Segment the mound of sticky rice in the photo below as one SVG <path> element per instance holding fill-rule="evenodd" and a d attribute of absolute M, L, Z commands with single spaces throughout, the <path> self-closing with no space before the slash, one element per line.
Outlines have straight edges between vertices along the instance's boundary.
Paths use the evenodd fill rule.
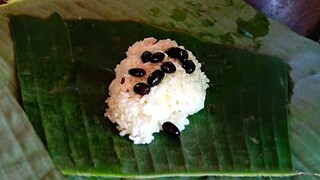
<path fill-rule="evenodd" d="M 108 105 L 105 116 L 116 124 L 121 136 L 129 135 L 129 138 L 136 144 L 143 144 L 150 143 L 154 138 L 153 133 L 158 133 L 162 128 L 163 123 L 170 122 L 176 126 L 181 131 L 185 129 L 185 126 L 189 124 L 188 116 L 196 113 L 204 107 L 205 98 L 209 80 L 201 69 L 201 65 L 196 58 L 191 52 L 186 50 L 188 54 L 188 60 L 192 60 L 195 65 L 194 73 L 186 73 L 186 70 L 178 60 L 170 57 L 165 53 L 168 48 L 177 47 L 184 49 L 184 46 L 179 46 L 175 41 L 168 39 L 158 41 L 154 38 L 146 38 L 143 40 L 135 43 L 126 51 L 127 58 L 121 61 L 115 68 L 116 77 L 109 86 L 109 96 L 106 102 Z M 161 82 L 157 85 L 150 87 L 150 93 L 141 95 L 135 92 L 133 88 L 136 84 L 142 82 L 147 84 L 147 79 L 150 74 L 156 70 L 160 69 L 161 64 L 165 62 L 172 62 L 175 66 L 177 70 L 173 73 L 166 73 Z M 146 51 L 150 51 L 152 53 L 161 52 L 166 56 L 160 63 L 142 62 L 141 55 Z M 141 68 L 145 70 L 145 75 L 141 77 L 132 76 L 127 72 L 133 68 Z"/>

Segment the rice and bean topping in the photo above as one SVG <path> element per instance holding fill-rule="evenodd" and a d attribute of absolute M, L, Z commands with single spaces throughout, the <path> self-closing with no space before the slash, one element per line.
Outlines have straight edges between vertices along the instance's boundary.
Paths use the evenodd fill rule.
<path fill-rule="evenodd" d="M 151 37 L 135 43 L 128 50 L 126 54 L 127 58 L 121 61 L 115 69 L 116 77 L 109 86 L 109 97 L 106 101 L 109 107 L 106 111 L 105 116 L 109 118 L 113 123 L 117 123 L 117 128 L 120 132 L 121 136 L 129 135 L 129 138 L 136 144 L 143 144 L 150 143 L 154 138 L 153 134 L 162 130 L 169 135 L 175 137 L 179 137 L 180 133 L 189 123 L 187 116 L 196 113 L 204 107 L 205 96 L 209 80 L 201 69 L 201 65 L 191 52 L 178 45 L 176 42 L 169 39 L 156 41 L 156 39 Z"/>

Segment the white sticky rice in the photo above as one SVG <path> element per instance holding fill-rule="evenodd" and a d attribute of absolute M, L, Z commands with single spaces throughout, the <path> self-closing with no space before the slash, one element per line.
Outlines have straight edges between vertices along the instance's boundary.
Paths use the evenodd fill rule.
<path fill-rule="evenodd" d="M 200 110 L 204 107 L 204 103 L 209 80 L 201 69 L 201 65 L 192 53 L 188 51 L 189 59 L 195 63 L 196 67 L 195 71 L 191 74 L 187 74 L 177 59 L 172 59 L 166 55 L 163 62 L 170 61 L 176 66 L 176 73 L 166 74 L 164 78 L 159 85 L 152 87 L 150 93 L 143 96 L 136 94 L 133 90 L 133 86 L 137 83 L 142 82 L 147 83 L 146 80 L 149 74 L 155 70 L 160 68 L 161 63 L 143 63 L 141 59 L 141 55 L 144 51 L 157 52 L 164 52 L 171 47 L 178 47 L 184 50 L 184 46 L 180 46 L 174 41 L 169 39 L 156 41 L 156 39 L 151 37 L 135 43 L 126 52 L 127 58 L 122 61 L 115 67 L 116 77 L 109 86 L 109 97 L 106 101 L 109 107 L 106 111 L 105 116 L 109 118 L 113 123 L 117 123 L 117 128 L 120 132 L 121 136 L 129 135 L 129 138 L 136 144 L 143 144 L 150 143 L 154 138 L 153 133 L 158 133 L 162 128 L 162 124 L 168 121 L 174 124 L 181 131 L 185 129 L 185 126 L 189 124 L 188 115 L 192 115 Z M 142 77 L 135 77 L 128 74 L 128 70 L 132 68 L 141 68 L 145 69 L 146 75 Z"/>

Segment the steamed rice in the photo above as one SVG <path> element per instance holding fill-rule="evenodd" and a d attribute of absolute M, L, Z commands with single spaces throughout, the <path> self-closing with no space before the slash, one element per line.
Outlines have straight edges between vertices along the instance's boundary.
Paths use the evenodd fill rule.
<path fill-rule="evenodd" d="M 179 46 L 176 42 L 169 39 L 157 41 L 155 38 L 146 38 L 142 41 L 137 42 L 130 47 L 126 53 L 127 57 L 118 64 L 115 69 L 116 77 L 109 86 L 109 97 L 106 101 L 109 107 L 106 111 L 105 116 L 109 118 L 113 123 L 116 123 L 121 136 L 129 135 L 129 138 L 136 144 L 141 144 L 150 143 L 154 138 L 153 133 L 158 133 L 162 128 L 162 124 L 168 121 L 172 123 L 181 131 L 185 129 L 185 126 L 189 124 L 188 115 L 192 115 L 200 110 L 204 107 L 204 103 L 209 80 L 201 69 L 201 65 L 192 53 L 188 51 L 189 59 L 193 61 L 196 66 L 195 71 L 191 74 L 187 74 L 180 64 L 178 60 L 170 58 L 166 54 L 163 62 L 170 61 L 176 66 L 176 72 L 171 74 L 165 74 L 164 78 L 159 85 L 152 87 L 150 93 L 142 96 L 133 92 L 133 86 L 139 82 L 146 82 L 146 77 L 155 70 L 160 68 L 161 63 L 143 63 L 141 60 L 141 55 L 144 51 L 157 52 L 164 52 L 171 47 L 178 47 L 184 50 L 184 46 Z M 145 77 L 135 77 L 128 74 L 128 70 L 135 67 L 143 68 L 146 72 Z"/>

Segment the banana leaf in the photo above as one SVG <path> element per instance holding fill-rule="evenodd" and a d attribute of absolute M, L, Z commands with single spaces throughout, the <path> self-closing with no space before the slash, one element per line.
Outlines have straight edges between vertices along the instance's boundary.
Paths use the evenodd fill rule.
<path fill-rule="evenodd" d="M 86 175 L 114 177 L 202 176 L 207 175 L 288 175 L 293 174 L 289 147 L 287 126 L 288 84 L 286 65 L 279 59 L 203 42 L 187 34 L 164 30 L 136 22 L 103 22 L 91 20 L 71 21 L 64 22 L 57 13 L 44 20 L 23 16 L 13 16 L 10 20 L 19 80 L 21 87 L 23 106 L 40 137 L 45 143 L 54 162 L 65 175 Z M 191 117 L 191 125 L 181 135 L 180 139 L 171 139 L 160 133 L 150 145 L 135 145 L 126 138 L 120 138 L 113 123 L 103 117 L 107 92 L 107 88 L 114 77 L 113 69 L 124 57 L 126 49 L 134 42 L 152 35 L 159 39 L 173 38 L 195 53 L 204 66 L 203 68 L 211 82 L 204 110 Z"/>
<path fill-rule="evenodd" d="M 173 29 L 194 35 L 205 42 L 213 42 L 250 50 L 259 53 L 277 56 L 292 67 L 290 74 L 295 85 L 289 107 L 292 115 L 288 120 L 290 144 L 292 155 L 294 170 L 300 175 L 296 178 L 315 178 L 319 175 L 320 169 L 319 158 L 320 150 L 319 127 L 318 123 L 320 115 L 318 107 L 320 106 L 319 93 L 320 86 L 319 79 L 320 63 L 318 59 L 320 55 L 319 45 L 295 34 L 284 26 L 270 19 L 266 20 L 252 8 L 241 1 L 227 0 L 205 1 L 177 1 L 173 2 L 164 0 L 155 2 L 145 1 L 136 1 L 128 3 L 128 1 L 86 1 L 82 0 L 72 1 L 54 0 L 50 1 L 30 0 L 26 1 L 22 0 L 9 3 L 0 7 L 0 57 L 1 69 L 0 74 L 1 86 L 5 89 L 1 95 L 18 98 L 19 87 L 15 75 L 13 46 L 8 25 L 9 19 L 8 14 L 27 14 L 39 17 L 46 17 L 54 12 L 58 12 L 65 18 L 79 19 L 84 18 L 107 20 L 128 20 L 156 26 L 163 26 L 167 30 Z M 6 163 L 0 166 L 25 168 L 25 176 L 31 170 L 21 166 L 18 162 L 33 163 L 21 158 L 15 158 L 7 159 Z M 11 97 L 8 108 L 9 112 L 21 114 L 20 119 L 23 124 L 29 124 L 23 112 L 14 105 L 16 101 Z M 14 171 L 1 168 L 3 177 L 9 177 L 14 175 Z M 3 119 L 8 123 L 14 118 L 1 109 L 1 113 L 5 115 Z M 23 157 L 31 157 L 23 148 L 19 155 Z M 7 141 L 0 141 L 1 147 L 8 146 Z M 2 151 L 0 162 L 4 162 L 3 158 L 7 156 Z M 255 32 L 252 27 L 257 27 L 263 31 Z M 9 130 L 18 128 L 9 124 Z M 29 147 L 39 147 L 33 144 Z M 19 136 L 15 139 L 22 141 Z M 24 143 L 32 140 L 23 140 Z M 38 168 L 33 170 L 39 172 Z"/>

